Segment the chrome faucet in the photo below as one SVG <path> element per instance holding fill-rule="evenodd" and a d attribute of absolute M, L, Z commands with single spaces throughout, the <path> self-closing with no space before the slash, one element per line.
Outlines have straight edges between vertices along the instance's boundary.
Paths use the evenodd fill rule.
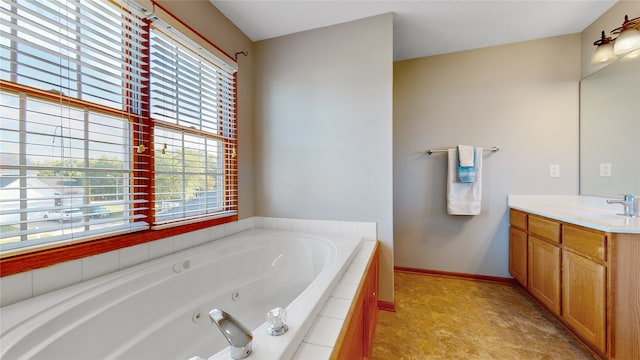
<path fill-rule="evenodd" d="M 635 206 L 635 196 L 632 194 L 625 194 L 623 200 L 607 200 L 608 205 L 609 204 L 622 204 L 624 207 L 624 212 L 622 215 L 633 217 L 636 216 Z"/>
<path fill-rule="evenodd" d="M 232 359 L 243 359 L 249 356 L 252 350 L 252 333 L 238 321 L 229 314 L 219 309 L 214 309 L 209 312 L 209 315 L 213 323 L 216 324 L 230 345 L 230 354 Z"/>

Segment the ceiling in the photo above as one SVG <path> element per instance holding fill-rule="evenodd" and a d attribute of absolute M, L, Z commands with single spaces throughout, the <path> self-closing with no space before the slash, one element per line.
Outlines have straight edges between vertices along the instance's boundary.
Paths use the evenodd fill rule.
<path fill-rule="evenodd" d="M 394 13 L 394 61 L 454 52 L 523 41 L 581 32 L 614 4 L 617 0 L 479 0 L 415 0 L 411 1 L 357 0 L 339 0 L 335 1 L 315 0 L 274 1 L 264 0 L 209 0 L 253 41 L 268 39 L 311 29 L 323 27 L 390 12 Z"/>

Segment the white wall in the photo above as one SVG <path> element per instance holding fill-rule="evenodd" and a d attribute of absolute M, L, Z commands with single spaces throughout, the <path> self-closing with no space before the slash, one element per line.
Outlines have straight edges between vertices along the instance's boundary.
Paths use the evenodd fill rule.
<path fill-rule="evenodd" d="M 396 266 L 503 277 L 508 277 L 508 194 L 578 194 L 578 86 L 580 78 L 580 34 L 557 37 L 399 62 L 394 63 L 394 222 L 395 262 Z M 500 152 L 485 155 L 483 162 L 482 213 L 476 216 L 451 216 L 446 214 L 446 154 L 425 155 L 425 150 L 452 147 L 459 143 L 487 147 L 498 145 Z M 561 177 L 548 178 L 548 164 L 559 164 Z"/>
<path fill-rule="evenodd" d="M 378 238 L 381 242 L 380 298 L 384 301 L 393 301 L 393 263 L 392 142 L 393 14 L 384 15 L 299 33 L 255 43 L 255 103 L 256 211 L 259 216 L 377 222 Z"/>

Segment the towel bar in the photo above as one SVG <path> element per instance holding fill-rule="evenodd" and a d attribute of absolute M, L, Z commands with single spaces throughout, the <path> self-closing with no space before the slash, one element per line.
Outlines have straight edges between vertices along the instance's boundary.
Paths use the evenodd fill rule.
<path fill-rule="evenodd" d="M 447 149 L 431 149 L 426 151 L 426 154 L 431 155 L 435 152 L 446 152 L 449 150 Z M 483 151 L 487 151 L 496 152 L 500 150 L 498 146 L 492 146 L 494 147 L 487 148 L 483 148 Z"/>

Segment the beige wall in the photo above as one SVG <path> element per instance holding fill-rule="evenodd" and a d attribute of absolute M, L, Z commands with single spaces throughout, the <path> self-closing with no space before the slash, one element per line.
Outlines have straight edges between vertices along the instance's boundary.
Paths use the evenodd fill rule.
<path fill-rule="evenodd" d="M 254 126 L 253 121 L 253 64 L 254 58 L 252 42 L 216 8 L 207 0 L 185 0 L 181 1 L 161 0 L 159 4 L 229 55 L 233 57 L 236 52 L 247 51 L 249 56 L 238 56 L 238 152 L 239 174 L 239 218 L 245 218 L 255 216 L 255 201 L 254 190 L 255 166 L 254 162 L 253 135 Z"/>
<path fill-rule="evenodd" d="M 395 262 L 397 266 L 504 277 L 508 277 L 508 194 L 578 194 L 578 85 L 580 78 L 580 34 L 570 35 L 398 62 L 394 63 L 394 228 Z M 482 213 L 476 216 L 451 216 L 446 214 L 446 154 L 425 155 L 425 150 L 451 147 L 458 144 L 467 144 L 486 147 L 498 145 L 500 152 L 485 155 L 483 162 Z M 548 178 L 548 164 L 559 164 L 561 177 Z"/>
<path fill-rule="evenodd" d="M 385 301 L 393 301 L 393 263 L 392 164 L 392 92 L 393 14 L 387 14 L 259 42 L 255 44 L 255 76 L 256 202 L 257 216 L 377 222 L 378 238 L 381 242 L 380 298 Z"/>
<path fill-rule="evenodd" d="M 621 26 L 624 20 L 624 16 L 627 15 L 631 18 L 640 17 L 640 1 L 636 0 L 621 0 L 590 25 L 581 33 L 582 55 L 581 63 L 582 67 L 582 78 L 587 76 L 603 67 L 602 65 L 596 66 L 591 65 L 591 60 L 595 47 L 593 43 L 601 37 L 601 32 L 605 30 L 605 36 L 611 36 L 610 31 Z"/>

